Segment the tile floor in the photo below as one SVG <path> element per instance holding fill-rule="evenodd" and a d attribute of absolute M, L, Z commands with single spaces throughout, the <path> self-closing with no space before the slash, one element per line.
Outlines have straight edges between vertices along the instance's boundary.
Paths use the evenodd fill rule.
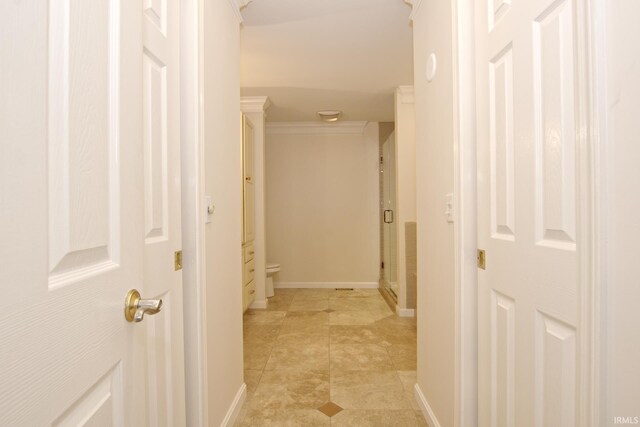
<path fill-rule="evenodd" d="M 249 310 L 244 316 L 244 361 L 247 398 L 235 426 L 382 426 L 427 426 L 414 398 L 413 385 L 416 380 L 416 325 L 414 319 L 400 318 L 394 314 L 376 289 L 335 290 L 323 289 L 276 289 L 276 295 L 269 300 L 269 310 Z"/>

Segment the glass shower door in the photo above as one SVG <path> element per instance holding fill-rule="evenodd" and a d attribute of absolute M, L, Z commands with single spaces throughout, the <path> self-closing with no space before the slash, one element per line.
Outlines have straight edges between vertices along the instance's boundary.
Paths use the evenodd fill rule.
<path fill-rule="evenodd" d="M 395 144 L 395 133 L 392 133 L 382 146 L 381 174 L 382 192 L 381 208 L 382 232 L 382 248 L 381 283 L 382 287 L 387 289 L 392 296 L 397 300 L 398 287 L 397 282 L 397 229 L 395 220 L 396 198 Z"/>

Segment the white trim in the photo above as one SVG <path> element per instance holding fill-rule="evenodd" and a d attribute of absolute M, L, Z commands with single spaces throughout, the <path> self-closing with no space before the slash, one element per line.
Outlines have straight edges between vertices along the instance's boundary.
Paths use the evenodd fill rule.
<path fill-rule="evenodd" d="M 606 50 L 606 3 L 595 0 L 576 1 L 575 17 L 576 23 L 575 36 L 577 51 L 574 57 L 576 61 L 576 90 L 579 101 L 576 128 L 585 130 L 577 133 L 577 182 L 579 203 L 577 207 L 578 235 L 584 237 L 578 241 L 580 301 L 578 327 L 578 351 L 580 355 L 578 363 L 578 411 L 576 424 L 587 426 L 606 425 L 606 383 L 604 378 L 606 361 L 606 336 L 604 304 L 606 300 L 606 264 L 607 254 L 606 223 L 607 203 L 606 138 L 607 133 L 606 116 Z"/>
<path fill-rule="evenodd" d="M 345 288 L 364 289 L 375 289 L 379 288 L 379 282 L 274 282 L 274 288 L 290 289 L 294 288 L 311 289 L 315 288 L 324 289 Z"/>
<path fill-rule="evenodd" d="M 415 104 L 415 97 L 414 86 L 404 85 L 406 86 L 397 86 L 396 91 L 397 99 L 403 104 Z"/>
<path fill-rule="evenodd" d="M 265 127 L 266 134 L 286 134 L 290 135 L 319 134 L 355 134 L 362 135 L 368 122 L 364 121 L 344 121 L 346 122 L 328 123 L 306 122 L 277 122 L 267 123 Z"/>
<path fill-rule="evenodd" d="M 427 422 L 430 427 L 441 427 L 441 425 L 437 419 L 434 412 L 430 406 L 424 395 L 421 390 L 419 385 L 416 383 L 414 387 L 414 392 L 416 400 L 419 405 L 422 412 Z"/>
<path fill-rule="evenodd" d="M 400 308 L 397 304 L 395 309 L 396 313 L 399 317 L 404 317 L 413 318 L 415 315 L 415 310 L 406 308 Z"/>
<path fill-rule="evenodd" d="M 270 99 L 266 96 L 243 96 L 240 100 L 241 111 L 244 113 L 263 113 L 269 108 L 271 104 Z"/>
<path fill-rule="evenodd" d="M 454 319 L 454 426 L 469 427 L 478 426 L 478 385 L 477 276 L 476 253 L 477 246 L 476 155 L 475 43 L 474 38 L 474 0 L 457 0 L 452 3 L 453 86 L 454 154 Z"/>
<path fill-rule="evenodd" d="M 204 95 L 203 79 L 204 73 L 204 0 L 186 0 L 181 3 L 180 59 L 181 67 L 181 178 L 182 228 L 184 264 L 183 269 L 183 307 L 185 350 L 185 382 L 187 422 L 190 425 L 203 426 L 208 425 L 208 391 L 206 305 L 204 227 L 203 212 L 201 202 L 204 198 L 204 106 L 202 102 Z"/>
<path fill-rule="evenodd" d="M 248 307 L 251 309 L 267 309 L 268 305 L 268 300 L 266 299 L 264 300 L 254 300 L 254 302 Z"/>
<path fill-rule="evenodd" d="M 242 383 L 223 420 L 221 424 L 221 427 L 233 426 L 241 410 L 247 395 L 247 388 L 245 383 Z"/>

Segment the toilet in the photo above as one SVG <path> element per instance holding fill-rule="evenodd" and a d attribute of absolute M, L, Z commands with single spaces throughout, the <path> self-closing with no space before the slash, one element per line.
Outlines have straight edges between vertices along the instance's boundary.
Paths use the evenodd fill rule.
<path fill-rule="evenodd" d="M 280 271 L 280 264 L 276 263 L 267 262 L 266 267 L 266 273 L 267 277 L 266 280 L 265 289 L 266 297 L 273 297 L 274 295 L 273 279 L 273 275 Z"/>

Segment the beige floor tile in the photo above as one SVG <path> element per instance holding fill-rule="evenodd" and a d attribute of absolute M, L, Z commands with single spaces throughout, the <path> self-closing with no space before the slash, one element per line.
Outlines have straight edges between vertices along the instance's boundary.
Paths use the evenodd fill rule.
<path fill-rule="evenodd" d="M 311 344 L 307 345 L 293 344 L 286 344 L 284 345 L 276 345 L 273 349 L 265 368 L 267 370 L 275 370 L 279 369 L 290 370 L 310 369 L 319 370 L 329 370 L 329 348 L 328 344 Z"/>
<path fill-rule="evenodd" d="M 330 298 L 358 298 L 377 297 L 380 295 L 378 289 L 361 289 L 343 290 L 333 289 L 330 293 Z"/>
<path fill-rule="evenodd" d="M 243 352 L 244 360 L 244 369 L 260 370 L 264 369 L 273 349 L 274 345 L 273 343 L 245 343 Z"/>
<path fill-rule="evenodd" d="M 299 290 L 300 289 L 290 288 L 275 288 L 274 291 L 274 296 L 294 296 Z"/>
<path fill-rule="evenodd" d="M 386 348 L 375 344 L 335 344 L 330 346 L 330 361 L 332 370 L 394 370 L 394 366 L 387 352 Z"/>
<path fill-rule="evenodd" d="M 298 289 L 294 296 L 294 300 L 307 299 L 328 299 L 331 291 L 331 289 Z"/>
<path fill-rule="evenodd" d="M 277 370 L 273 371 L 265 371 L 250 402 L 251 409 L 277 409 L 284 410 L 305 408 L 314 410 L 329 401 L 329 372 L 325 370 Z"/>
<path fill-rule="evenodd" d="M 391 344 L 415 344 L 417 334 L 415 324 L 409 321 L 398 321 L 398 317 L 394 315 L 380 320 L 376 321 L 374 325 L 377 333 L 383 340 Z"/>
<path fill-rule="evenodd" d="M 287 313 L 286 311 L 253 310 L 248 310 L 244 316 L 244 325 L 257 324 L 267 324 L 276 325 L 282 323 Z"/>
<path fill-rule="evenodd" d="M 329 303 L 328 299 L 301 299 L 295 298 L 291 304 L 290 303 L 289 311 L 321 311 L 325 310 L 329 308 Z"/>
<path fill-rule="evenodd" d="M 331 401 L 346 409 L 411 409 L 410 403 L 406 399 L 401 381 L 395 371 L 331 371 Z"/>
<path fill-rule="evenodd" d="M 329 314 L 321 311 L 289 311 L 282 325 L 281 333 L 294 332 L 300 332 L 322 334 L 328 333 Z"/>
<path fill-rule="evenodd" d="M 258 385 L 263 372 L 262 370 L 254 370 L 248 369 L 244 371 L 244 381 L 247 387 L 247 398 L 251 398 L 256 389 Z"/>
<path fill-rule="evenodd" d="M 331 344 L 377 344 L 381 342 L 382 338 L 376 334 L 376 331 L 374 327 L 370 325 L 366 326 L 348 325 L 330 325 L 330 336 Z"/>
<path fill-rule="evenodd" d="M 250 343 L 263 343 L 274 342 L 278 336 L 281 328 L 280 324 L 275 325 L 255 324 L 245 325 L 243 337 L 245 344 Z"/>
<path fill-rule="evenodd" d="M 268 298 L 267 310 L 272 311 L 288 311 L 292 301 L 294 297 L 294 294 L 285 294 L 283 295 L 278 293 L 275 296 Z"/>
<path fill-rule="evenodd" d="M 420 409 L 419 405 L 416 400 L 415 395 L 415 386 L 417 379 L 416 371 L 397 371 L 398 375 L 403 385 L 405 392 L 405 396 L 414 410 L 418 410 Z"/>
<path fill-rule="evenodd" d="M 414 412 L 417 420 L 418 422 L 418 426 L 423 427 L 429 427 L 429 426 L 421 410 L 415 410 Z"/>
<path fill-rule="evenodd" d="M 417 370 L 417 349 L 415 343 L 413 344 L 394 344 L 388 347 L 387 350 L 396 370 L 402 371 Z"/>
<path fill-rule="evenodd" d="M 351 291 L 339 291 L 331 289 L 276 289 L 267 310 L 249 310 L 244 317 L 244 339 L 245 381 L 247 385 L 247 399 L 235 425 L 242 426 L 361 426 L 426 425 L 414 397 L 416 324 L 414 319 L 399 318 L 388 307 L 376 289 L 355 289 Z M 345 409 L 331 419 L 316 409 L 331 401 Z M 321 310 L 336 310 L 329 313 Z"/>
<path fill-rule="evenodd" d="M 370 315 L 368 311 L 336 311 L 329 314 L 329 325 L 368 325 L 373 323 L 374 321 L 373 317 Z"/>
<path fill-rule="evenodd" d="M 330 426 L 330 418 L 315 409 L 290 409 L 285 411 L 269 409 L 265 410 L 259 409 L 251 409 L 246 412 L 242 420 L 239 420 L 235 425 L 239 427 L 325 427 Z"/>
<path fill-rule="evenodd" d="M 410 427 L 419 426 L 413 410 L 373 410 L 369 409 L 363 410 L 351 410 L 342 411 L 331 418 L 331 426 L 342 427 Z"/>
<path fill-rule="evenodd" d="M 312 344 L 319 344 L 328 345 L 329 341 L 328 326 L 321 326 L 316 330 L 320 332 L 307 332 L 285 331 L 280 334 L 275 342 L 276 345 L 295 345 L 304 346 Z"/>
<path fill-rule="evenodd" d="M 369 311 L 369 306 L 366 301 L 366 298 L 332 298 L 328 300 L 329 308 L 338 311 Z"/>

